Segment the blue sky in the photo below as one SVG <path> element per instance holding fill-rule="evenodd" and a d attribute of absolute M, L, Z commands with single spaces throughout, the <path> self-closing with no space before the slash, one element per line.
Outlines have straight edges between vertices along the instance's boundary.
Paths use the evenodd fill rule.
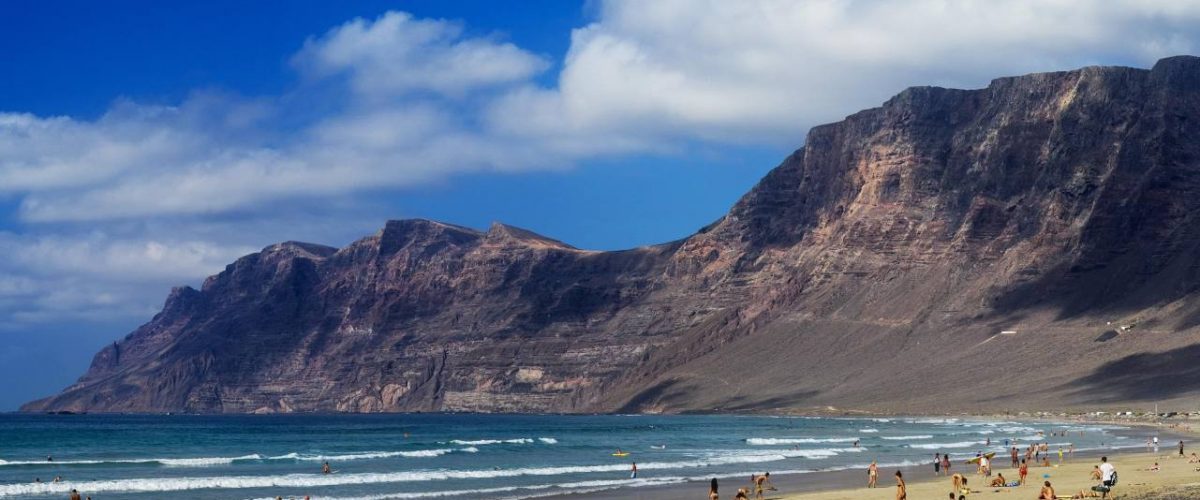
<path fill-rule="evenodd" d="M 283 239 L 342 245 L 373 232 L 390 218 L 423 217 L 483 228 L 497 219 L 587 248 L 616 249 L 682 238 L 716 218 L 783 157 L 802 144 L 807 128 L 877 104 L 908 85 L 979 87 L 998 76 L 1100 64 L 1148 66 L 1160 57 L 1195 52 L 1200 7 L 1173 2 L 1065 0 L 1057 3 L 911 0 L 818 2 L 544 1 L 497 6 L 496 2 L 225 2 L 11 2 L 0 5 L 0 251 L 8 257 L 0 264 L 0 377 L 17 382 L 0 388 L 0 411 L 65 387 L 83 372 L 95 351 L 152 317 L 172 285 L 198 283 L 238 256 Z"/>

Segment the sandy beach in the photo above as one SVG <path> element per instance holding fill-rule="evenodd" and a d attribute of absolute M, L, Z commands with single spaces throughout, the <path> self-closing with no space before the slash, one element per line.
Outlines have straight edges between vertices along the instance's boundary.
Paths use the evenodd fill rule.
<path fill-rule="evenodd" d="M 1149 453 L 1143 448 L 1127 448 L 1101 452 L 1095 451 L 1079 452 L 1059 464 L 1055 454 L 1050 467 L 1031 466 L 1025 486 L 1000 488 L 983 487 L 990 481 L 974 473 L 974 466 L 955 461 L 953 472 L 967 473 L 972 492 L 968 498 L 1033 499 L 1038 496 L 1043 481 L 1050 481 L 1057 495 L 1075 495 L 1097 484 L 1090 476 L 1093 467 L 1099 465 L 1101 456 L 1107 456 L 1118 472 L 1119 484 L 1109 498 L 1141 499 L 1200 498 L 1200 464 L 1179 458 L 1175 443 L 1183 439 L 1188 457 L 1194 451 L 1200 453 L 1200 443 L 1190 428 L 1121 421 L 1112 423 L 1131 426 L 1125 435 L 1142 436 L 1152 432 L 1160 435 L 1162 445 L 1158 454 Z M 951 477 L 934 475 L 931 465 L 903 467 L 880 467 L 877 489 L 866 489 L 866 470 L 819 471 L 799 474 L 776 474 L 771 478 L 777 489 L 764 498 L 776 500 L 893 500 L 896 494 L 894 472 L 901 470 L 908 487 L 908 500 L 946 499 L 952 488 Z M 594 500 L 680 500 L 707 497 L 707 482 L 698 482 L 636 489 L 622 489 L 564 496 L 559 498 L 586 498 Z M 749 489 L 749 478 L 720 478 L 720 499 L 732 499 L 740 486 Z M 993 477 L 1001 473 L 1007 481 L 1016 481 L 1019 475 L 1006 456 L 997 456 L 993 464 Z M 1148 471 L 1156 461 L 1160 471 Z"/>
<path fill-rule="evenodd" d="M 1117 498 L 1153 498 L 1152 494 L 1165 488 L 1192 486 L 1200 487 L 1200 473 L 1196 470 L 1200 465 L 1170 454 L 1131 453 L 1111 454 L 1108 459 L 1117 467 L 1119 483 L 1114 492 Z M 1037 498 L 1043 481 L 1050 481 L 1057 495 L 1074 495 L 1082 491 L 1090 492 L 1090 487 L 1098 483 L 1089 476 L 1093 467 L 1099 463 L 1098 459 L 1087 457 L 1073 460 L 1058 466 L 1030 468 L 1026 486 L 1003 488 L 982 487 L 985 479 L 972 473 L 969 477 L 972 493 L 968 498 Z M 771 497 L 787 500 L 835 500 L 894 499 L 896 494 L 894 471 L 881 471 L 880 489 L 855 488 Z M 908 479 L 908 499 L 946 499 L 952 488 L 950 478 L 931 478 L 928 471 L 923 477 Z M 993 469 L 1007 479 L 1017 480 L 1017 470 L 1007 467 Z M 1160 467 L 1160 471 L 1149 471 L 1156 461 Z"/>

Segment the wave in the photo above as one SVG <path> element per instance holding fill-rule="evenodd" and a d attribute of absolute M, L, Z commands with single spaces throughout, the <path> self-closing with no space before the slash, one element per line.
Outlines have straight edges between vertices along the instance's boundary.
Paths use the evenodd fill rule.
<path fill-rule="evenodd" d="M 493 439 L 471 440 L 452 440 L 448 443 L 459 445 L 470 445 L 474 446 L 500 444 L 530 444 L 534 443 L 534 440 L 530 438 L 520 438 L 518 439 L 513 439 L 501 440 Z M 543 439 L 554 439 L 552 438 L 540 438 Z"/>
<path fill-rule="evenodd" d="M 879 431 L 878 429 L 870 428 L 864 428 L 866 429 L 862 429 L 858 432 L 867 433 L 878 433 Z"/>
<path fill-rule="evenodd" d="M 962 442 L 944 443 L 916 444 L 911 444 L 905 445 L 910 448 L 934 450 L 946 448 L 964 448 L 986 444 L 984 441 L 960 441 Z"/>
<path fill-rule="evenodd" d="M 882 436 L 879 438 L 886 440 L 912 440 L 927 439 L 931 439 L 934 437 L 931 435 L 911 435 L 909 436 Z"/>
<path fill-rule="evenodd" d="M 471 447 L 454 449 L 449 448 L 403 451 L 372 451 L 356 453 L 330 455 L 289 453 L 284 455 L 267 457 L 267 460 L 288 460 L 322 462 L 327 460 L 336 462 L 345 461 L 379 459 L 401 457 L 413 458 L 430 457 L 435 457 L 457 452 L 466 453 L 477 453 L 479 448 Z"/>
<path fill-rule="evenodd" d="M 949 424 L 958 423 L 960 419 L 954 418 L 947 418 L 943 419 L 939 418 L 926 418 L 922 419 L 915 419 L 905 420 L 906 423 L 915 424 Z"/>
<path fill-rule="evenodd" d="M 543 443 L 546 444 L 557 444 L 558 440 L 554 438 L 550 437 L 539 437 L 538 440 Z"/>
<path fill-rule="evenodd" d="M 858 441 L 858 438 L 747 438 L 746 443 L 752 445 L 781 445 L 804 444 L 833 443 L 846 443 Z"/>
<path fill-rule="evenodd" d="M 236 461 L 246 461 L 261 460 L 263 456 L 256 454 L 235 457 L 208 457 L 186 458 L 156 458 L 134 459 L 92 459 L 47 461 L 43 460 L 29 461 L 14 461 L 0 460 L 0 466 L 23 466 L 27 467 L 46 466 L 69 466 L 115 464 L 158 464 L 170 467 L 205 467 L 231 464 Z"/>
<path fill-rule="evenodd" d="M 302 488 L 370 484 L 435 481 L 459 479 L 486 479 L 525 476 L 549 476 L 603 472 L 626 472 L 630 466 L 625 463 L 596 465 L 535 467 L 492 470 L 429 470 L 379 473 L 335 474 L 299 474 L 256 476 L 221 476 L 142 478 L 88 481 L 66 481 L 58 483 L 28 483 L 0 485 L 0 498 L 31 495 L 56 494 L 72 489 L 94 493 L 117 492 L 165 492 L 204 489 L 283 488 L 289 487 Z M 703 468 L 721 465 L 770 462 L 796 458 L 821 458 L 844 452 L 861 452 L 864 448 L 846 448 L 821 450 L 784 450 L 768 453 L 734 454 L 674 462 L 652 462 L 638 463 L 641 470 L 662 470 Z"/>
<path fill-rule="evenodd" d="M 403 451 L 372 451 L 357 453 L 330 455 L 290 453 L 282 455 L 265 457 L 259 454 L 252 454 L 234 457 L 155 458 L 90 459 L 44 461 L 46 460 L 0 460 L 0 467 L 41 467 L 140 464 L 156 464 L 168 467 L 208 467 L 234 464 L 236 462 L 270 460 L 321 461 L 345 461 L 405 457 L 412 458 L 435 457 L 451 453 L 475 453 L 480 450 L 472 445 L 468 447 Z"/>

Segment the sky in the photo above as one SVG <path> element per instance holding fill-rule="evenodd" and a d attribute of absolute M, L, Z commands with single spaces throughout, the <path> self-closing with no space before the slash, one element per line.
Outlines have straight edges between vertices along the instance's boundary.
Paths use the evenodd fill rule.
<path fill-rule="evenodd" d="M 493 220 L 520 226 L 586 249 L 620 249 L 682 238 L 721 216 L 735 200 L 803 141 L 807 129 L 877 105 L 904 88 L 918 84 L 978 89 L 999 76 L 1100 65 L 1151 66 L 1159 57 L 1198 53 L 1200 2 L 1136 0 L 946 0 L 526 1 L 499 8 L 492 1 L 233 2 L 0 2 L 0 339 L 0 378 L 13 383 L 0 384 L 0 412 L 61 389 L 81 375 L 97 350 L 152 318 L 173 285 L 197 285 L 233 260 L 277 241 L 298 240 L 341 246 L 375 232 L 389 219 L 421 217 L 485 229 Z"/>

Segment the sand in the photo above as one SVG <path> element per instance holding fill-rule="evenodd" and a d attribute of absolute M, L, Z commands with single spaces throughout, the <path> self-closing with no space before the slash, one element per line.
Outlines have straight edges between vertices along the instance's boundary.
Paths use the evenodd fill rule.
<path fill-rule="evenodd" d="M 1144 448 L 1113 450 L 1106 453 L 1118 470 L 1119 484 L 1110 497 L 1131 500 L 1169 500 L 1200 499 L 1200 464 L 1189 464 L 1187 459 L 1179 459 L 1173 444 L 1182 438 L 1187 444 L 1186 453 L 1200 452 L 1200 435 L 1188 425 L 1156 425 L 1140 421 L 1087 421 L 1132 427 L 1125 435 L 1144 437 L 1150 429 L 1162 438 L 1163 447 L 1157 456 L 1143 452 Z M 880 469 L 879 489 L 867 489 L 865 469 L 775 475 L 772 479 L 779 490 L 765 497 L 774 500 L 860 500 L 864 499 L 891 500 L 895 498 L 895 468 Z M 1037 498 L 1045 473 L 1058 494 L 1075 494 L 1096 484 L 1090 477 L 1090 470 L 1099 463 L 1099 451 L 1080 452 L 1057 467 L 1030 466 L 1027 486 L 1011 488 L 983 488 L 984 478 L 973 474 L 968 477 L 974 492 L 967 498 L 1022 499 L 1031 500 Z M 707 498 L 707 481 L 694 481 L 688 483 L 554 496 L 548 498 L 579 500 L 686 500 Z M 950 477 L 934 477 L 930 464 L 901 468 L 908 484 L 908 498 L 912 500 L 946 499 L 952 487 Z M 738 479 L 722 478 L 720 499 L 732 499 L 737 488 L 748 485 L 748 477 Z M 1008 481 L 1019 477 L 1005 456 L 997 456 L 992 473 L 1002 473 Z M 1160 463 L 1160 472 L 1145 472 L 1156 460 Z M 954 468 L 958 473 L 971 466 L 957 462 Z M 1052 463 L 1058 462 L 1052 453 Z"/>
<path fill-rule="evenodd" d="M 1157 455 L 1146 453 L 1123 453 L 1108 456 L 1117 469 L 1119 483 L 1114 492 L 1118 498 L 1155 498 L 1154 493 L 1184 487 L 1200 487 L 1200 464 L 1193 464 L 1184 459 L 1164 453 Z M 1096 484 L 1090 477 L 1090 472 L 1100 460 L 1080 457 L 1056 467 L 1030 467 L 1026 486 L 1010 488 L 984 488 L 985 478 L 972 474 L 969 478 L 973 492 L 968 499 L 991 498 L 1002 500 L 1010 498 L 1033 499 L 1038 496 L 1042 482 L 1049 480 L 1059 495 L 1069 494 L 1073 495 Z M 790 495 L 773 495 L 769 498 L 788 500 L 892 500 L 896 494 L 894 471 L 885 469 L 881 473 L 879 489 L 854 488 Z M 932 478 L 927 471 L 925 477 L 908 479 L 908 498 L 914 500 L 946 499 L 952 488 L 950 478 Z M 996 467 L 992 472 L 1003 474 L 1005 478 L 1015 480 L 1018 476 L 1016 470 L 1008 467 Z M 1157 460 L 1161 471 L 1147 471 Z M 733 498 L 731 493 L 722 497 Z M 1050 475 L 1046 480 L 1042 475 Z"/>

